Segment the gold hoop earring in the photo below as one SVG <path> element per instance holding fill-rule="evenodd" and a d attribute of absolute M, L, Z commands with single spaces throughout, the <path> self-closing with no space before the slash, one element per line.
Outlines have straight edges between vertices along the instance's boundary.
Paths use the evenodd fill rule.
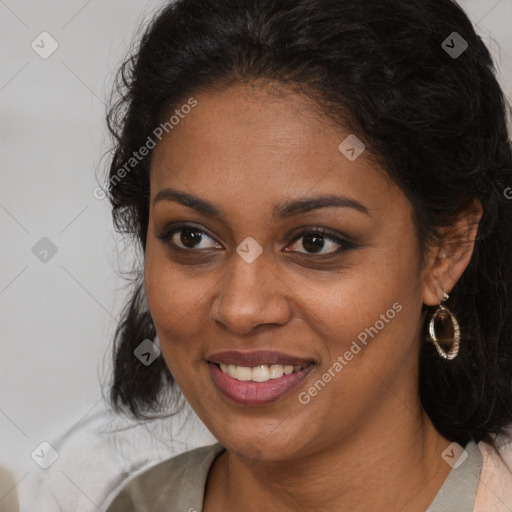
<path fill-rule="evenodd" d="M 449 297 L 447 293 L 443 292 L 444 293 L 442 302 L 438 306 L 430 321 L 429 326 L 430 339 L 434 344 L 439 355 L 443 358 L 448 360 L 452 360 L 457 357 L 460 345 L 460 330 L 459 325 L 454 315 L 443 304 Z M 446 330 L 445 321 L 448 317 L 451 323 L 453 333 L 451 338 L 442 338 L 440 339 L 436 333 L 436 321 L 440 320 L 443 325 L 443 329 Z M 441 346 L 440 342 L 444 344 L 451 344 L 450 348 L 447 353 Z"/>

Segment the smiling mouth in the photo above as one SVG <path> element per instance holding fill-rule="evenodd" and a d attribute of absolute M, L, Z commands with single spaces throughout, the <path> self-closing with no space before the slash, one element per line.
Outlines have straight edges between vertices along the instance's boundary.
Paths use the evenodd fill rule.
<path fill-rule="evenodd" d="M 207 355 L 205 359 L 210 370 L 210 374 L 214 384 L 221 393 L 232 402 L 246 406 L 263 406 L 278 401 L 303 383 L 314 369 L 317 363 L 311 359 L 272 350 L 261 350 L 248 352 L 233 350 L 229 350 Z"/>
<path fill-rule="evenodd" d="M 244 366 L 240 366 L 229 364 L 221 363 L 216 365 L 224 374 L 234 379 L 241 381 L 264 382 L 275 379 L 279 379 L 285 375 L 290 375 L 299 372 L 309 365 L 283 365 L 279 364 L 265 365 L 260 365 L 252 367 Z"/>

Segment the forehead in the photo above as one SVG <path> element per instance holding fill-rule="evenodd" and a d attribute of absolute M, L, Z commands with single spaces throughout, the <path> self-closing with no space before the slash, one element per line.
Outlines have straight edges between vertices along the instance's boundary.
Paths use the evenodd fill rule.
<path fill-rule="evenodd" d="M 167 157 L 180 160 L 185 158 L 189 161 L 213 156 L 226 161 L 250 162 L 256 156 L 266 160 L 271 164 L 271 158 L 278 156 L 285 158 L 296 157 L 307 151 L 314 149 L 328 122 L 315 103 L 303 94 L 299 94 L 284 86 L 270 85 L 257 85 L 252 83 L 237 85 L 222 89 L 203 92 L 194 95 L 197 105 L 177 123 L 165 138 L 168 144 L 160 144 L 156 151 L 158 155 L 164 145 Z"/>
<path fill-rule="evenodd" d="M 180 188 L 205 197 L 221 194 L 223 198 L 250 201 L 272 198 L 275 204 L 285 191 L 289 196 L 303 196 L 309 191 L 321 193 L 348 192 L 363 198 L 392 193 L 396 188 L 386 173 L 363 153 L 352 161 L 339 147 L 346 139 L 353 143 L 357 135 L 341 125 L 337 125 L 325 116 L 317 104 L 308 97 L 284 86 L 253 84 L 242 84 L 219 90 L 205 91 L 192 95 L 197 105 L 187 113 L 181 115 L 179 121 L 164 137 L 154 152 L 151 171 L 152 198 L 164 187 Z"/>

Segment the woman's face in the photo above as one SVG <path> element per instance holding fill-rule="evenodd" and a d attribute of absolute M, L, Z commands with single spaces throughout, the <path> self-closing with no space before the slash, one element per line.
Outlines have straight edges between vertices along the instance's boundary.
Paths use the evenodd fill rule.
<path fill-rule="evenodd" d="M 197 106 L 181 111 L 180 119 L 156 147 L 151 168 L 151 199 L 145 265 L 146 293 L 165 361 L 192 407 L 223 446 L 242 457 L 279 461 L 306 455 L 392 423 L 418 406 L 417 364 L 424 280 L 410 201 L 364 153 L 358 155 L 353 139 L 338 147 L 352 132 L 329 124 L 310 100 L 281 87 L 280 94 L 266 85 L 237 85 L 220 92 L 204 92 L 194 96 Z M 288 375 L 291 365 L 303 367 Z"/>

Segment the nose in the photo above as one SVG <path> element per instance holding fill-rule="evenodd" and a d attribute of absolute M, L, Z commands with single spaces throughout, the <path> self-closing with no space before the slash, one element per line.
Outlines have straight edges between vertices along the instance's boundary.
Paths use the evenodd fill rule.
<path fill-rule="evenodd" d="M 264 325 L 285 325 L 293 316 L 292 304 L 289 296 L 291 292 L 279 275 L 272 262 L 268 260 L 263 253 L 253 263 L 248 263 L 237 254 L 233 254 L 233 260 L 229 269 L 218 284 L 218 290 L 212 303 L 211 310 L 211 319 L 237 335 L 247 334 Z"/>

